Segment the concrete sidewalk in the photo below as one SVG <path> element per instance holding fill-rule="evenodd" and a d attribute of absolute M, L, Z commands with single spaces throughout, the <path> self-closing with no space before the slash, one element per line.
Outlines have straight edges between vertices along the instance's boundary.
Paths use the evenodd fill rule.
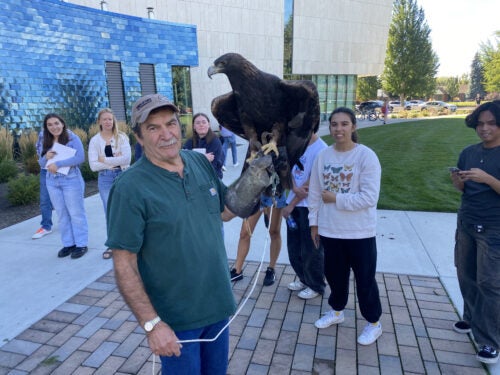
<path fill-rule="evenodd" d="M 362 323 L 352 284 L 345 324 L 318 331 L 312 324 L 327 308 L 328 290 L 324 297 L 303 302 L 285 287 L 293 278 L 293 271 L 289 265 L 286 248 L 286 227 L 282 226 L 283 243 L 277 269 L 277 281 L 272 287 L 262 287 L 263 272 L 256 273 L 263 253 L 265 263 L 269 260 L 265 229 L 262 219 L 258 224 L 253 236 L 243 280 L 234 284 L 233 289 L 238 300 L 244 298 L 250 289 L 252 276 L 257 275 L 259 279 L 254 293 L 230 327 L 231 345 L 229 374 L 310 374 L 357 373 L 384 374 L 389 372 L 402 373 L 486 373 L 486 369 L 475 360 L 473 345 L 468 336 L 457 334 L 450 328 L 461 312 L 463 303 L 458 287 L 453 260 L 455 214 L 378 210 L 377 246 L 379 252 L 377 274 L 382 300 L 384 334 L 375 346 L 360 347 L 355 340 Z M 57 226 L 52 234 L 34 242 L 30 237 L 39 225 L 40 217 L 0 230 L 0 244 L 4 259 L 0 266 L 0 339 L 5 343 L 0 349 L 0 375 L 36 373 L 122 374 L 151 373 L 152 360 L 144 335 L 118 293 L 112 273 L 112 262 L 101 258 L 105 239 L 105 222 L 99 195 L 85 199 L 90 228 L 89 253 L 77 260 L 57 258 L 56 253 L 61 246 Z M 225 240 L 229 260 L 235 259 L 242 219 L 237 218 L 225 224 Z M 240 167 L 228 166 L 223 180 L 228 184 L 239 175 L 246 148 L 245 142 L 241 140 L 238 148 Z M 490 366 L 491 373 L 500 375 L 500 365 Z"/>

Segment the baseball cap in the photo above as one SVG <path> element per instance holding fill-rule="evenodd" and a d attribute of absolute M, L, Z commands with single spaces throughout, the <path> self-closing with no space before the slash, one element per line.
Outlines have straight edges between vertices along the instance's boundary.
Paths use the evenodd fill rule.
<path fill-rule="evenodd" d="M 174 104 L 170 102 L 168 98 L 160 94 L 150 94 L 142 97 L 135 102 L 132 108 L 132 128 L 144 122 L 152 110 L 162 107 L 167 107 L 171 109 L 175 112 L 179 112 L 178 108 Z"/>

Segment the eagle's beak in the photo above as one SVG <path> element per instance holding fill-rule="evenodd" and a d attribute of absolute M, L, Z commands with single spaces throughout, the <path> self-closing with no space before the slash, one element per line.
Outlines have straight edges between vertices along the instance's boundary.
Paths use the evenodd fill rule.
<path fill-rule="evenodd" d="M 209 78 L 211 79 L 211 76 L 218 73 L 218 70 L 216 66 L 210 66 L 208 69 L 207 73 Z"/>

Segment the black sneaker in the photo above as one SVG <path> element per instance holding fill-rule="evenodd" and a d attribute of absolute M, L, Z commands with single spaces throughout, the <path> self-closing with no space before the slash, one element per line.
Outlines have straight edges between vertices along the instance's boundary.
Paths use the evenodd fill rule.
<path fill-rule="evenodd" d="M 74 244 L 73 246 L 67 247 L 63 247 L 60 251 L 59 249 L 58 256 L 60 258 L 65 257 L 71 254 L 73 254 L 72 253 L 76 247 Z"/>
<path fill-rule="evenodd" d="M 267 267 L 266 274 L 263 283 L 264 286 L 269 286 L 275 283 L 275 272 L 273 268 L 269 267 Z"/>
<path fill-rule="evenodd" d="M 482 346 L 481 346 L 479 351 L 476 357 L 478 361 L 489 364 L 493 364 L 497 363 L 498 359 L 498 350 L 490 346 L 484 345 Z"/>
<path fill-rule="evenodd" d="M 459 333 L 467 334 L 471 332 L 471 327 L 469 323 L 465 321 L 461 320 L 456 322 L 455 322 L 453 326 L 454 331 L 458 332 Z"/>
<path fill-rule="evenodd" d="M 238 281 L 243 279 L 243 275 L 242 272 L 238 273 L 237 272 L 235 268 L 232 268 L 230 271 L 231 282 L 232 281 Z"/>
<path fill-rule="evenodd" d="M 80 258 L 81 257 L 87 252 L 88 248 L 86 246 L 84 247 L 75 247 L 71 254 L 71 258 L 74 259 Z"/>

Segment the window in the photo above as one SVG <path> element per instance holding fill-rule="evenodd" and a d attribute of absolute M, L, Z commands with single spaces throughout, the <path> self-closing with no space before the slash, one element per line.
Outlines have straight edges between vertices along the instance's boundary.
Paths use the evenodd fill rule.
<path fill-rule="evenodd" d="M 157 93 L 155 70 L 153 64 L 139 64 L 139 75 L 141 86 L 141 92 L 142 96 Z"/>
<path fill-rule="evenodd" d="M 106 62 L 106 66 L 105 70 L 108 89 L 108 94 L 109 106 L 113 111 L 118 121 L 126 121 L 126 111 L 125 102 L 124 87 L 122 77 L 121 62 Z"/>

